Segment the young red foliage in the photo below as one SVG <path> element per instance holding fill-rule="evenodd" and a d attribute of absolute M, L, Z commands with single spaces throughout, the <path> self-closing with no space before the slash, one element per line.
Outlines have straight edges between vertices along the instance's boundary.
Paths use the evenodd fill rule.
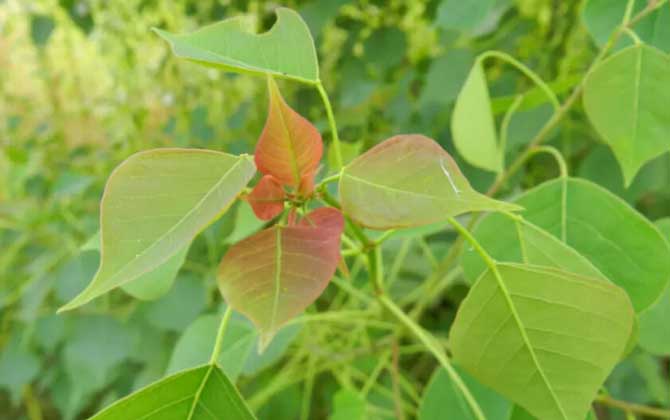
<path fill-rule="evenodd" d="M 324 207 L 312 211 L 293 226 L 284 226 L 276 225 L 260 232 L 232 246 L 222 260 L 219 270 L 219 287 L 228 304 L 251 319 L 261 332 L 263 343 L 267 343 L 281 326 L 300 313 L 321 294 L 334 274 L 340 259 L 340 236 L 344 227 L 344 217 L 337 209 Z"/>
<path fill-rule="evenodd" d="M 282 184 L 298 189 L 302 195 L 308 195 L 313 191 L 314 177 L 323 152 L 323 145 L 320 133 L 310 122 L 295 111 L 285 102 L 274 80 L 268 76 L 269 102 L 268 116 L 255 150 L 255 160 L 258 170 L 265 175 L 271 175 Z"/>
<path fill-rule="evenodd" d="M 257 217 L 262 220 L 271 220 L 282 212 L 284 208 L 284 201 L 286 194 L 283 188 L 277 180 L 270 175 L 264 175 L 247 197 L 247 199 Z"/>

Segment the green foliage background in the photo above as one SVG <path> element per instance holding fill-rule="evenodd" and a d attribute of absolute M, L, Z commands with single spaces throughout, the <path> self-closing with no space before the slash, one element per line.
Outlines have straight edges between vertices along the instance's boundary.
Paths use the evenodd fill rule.
<path fill-rule="evenodd" d="M 56 316 L 54 310 L 87 285 L 97 266 L 97 255 L 79 250 L 98 229 L 98 203 L 109 171 L 134 151 L 163 146 L 203 147 L 235 153 L 251 152 L 264 122 L 267 98 L 263 79 L 225 74 L 175 59 L 150 27 L 182 32 L 234 15 L 245 14 L 249 28 L 266 29 L 272 25 L 276 2 L 229 0 L 126 0 L 4 0 L 0 5 L 0 419 L 73 419 L 86 417 L 121 396 L 164 375 L 177 339 L 198 316 L 220 312 L 220 299 L 215 284 L 215 268 L 228 245 L 260 226 L 238 207 L 197 238 L 171 292 L 154 302 L 140 302 L 118 291 L 79 311 Z M 603 39 L 581 1 L 523 0 L 481 0 L 466 10 L 463 2 L 451 0 L 418 1 L 316 0 L 280 2 L 299 11 L 315 36 L 324 84 L 332 96 L 346 152 L 351 155 L 397 133 L 421 133 L 434 138 L 453 153 L 448 124 L 454 101 L 476 55 L 491 48 L 507 52 L 531 67 L 563 97 L 581 78 Z M 670 158 L 666 154 L 645 167 L 628 190 L 610 149 L 602 144 L 578 106 L 574 108 L 550 142 L 565 154 L 572 174 L 597 182 L 629 202 L 653 220 L 670 215 Z M 293 419 L 300 410 L 300 383 L 273 388 L 272 378 L 284 369 L 290 354 L 307 349 L 321 360 L 337 360 L 357 351 L 346 326 L 312 323 L 287 330 L 266 359 L 255 356 L 242 372 L 238 385 L 262 418 Z M 640 403 L 667 406 L 670 402 L 668 359 L 637 349 L 613 373 L 607 388 L 615 397 Z M 428 276 L 455 236 L 431 231 L 422 237 L 392 239 L 386 251 L 391 262 L 391 294 L 404 296 Z M 525 145 L 550 115 L 550 106 L 533 92 L 512 121 L 507 153 L 513 154 Z M 508 66 L 492 59 L 486 66 L 496 115 L 499 119 L 517 94 L 531 88 L 530 82 Z M 422 323 L 446 337 L 456 307 L 468 289 L 458 282 L 441 295 L 432 297 Z M 314 418 L 325 418 L 338 403 L 345 406 L 350 395 L 334 394 L 344 379 L 319 374 L 314 393 Z M 315 90 L 287 83 L 282 86 L 296 108 L 326 131 L 326 117 Z M 538 156 L 512 184 L 511 193 L 557 176 L 558 170 L 549 157 Z M 407 360 L 411 383 L 419 388 L 428 381 L 434 365 L 429 356 L 416 355 Z M 494 177 L 458 161 L 475 187 L 483 191 Z M 368 374 L 376 364 L 376 352 L 367 351 L 352 362 L 358 374 Z M 369 398 L 384 413 L 393 412 L 393 400 L 376 387 Z M 652 43 L 669 52 L 670 37 L 659 35 Z M 391 373 L 383 372 L 380 387 L 391 389 Z M 621 415 L 602 409 L 602 419 Z M 336 298 L 334 290 L 327 290 L 325 300 Z"/>

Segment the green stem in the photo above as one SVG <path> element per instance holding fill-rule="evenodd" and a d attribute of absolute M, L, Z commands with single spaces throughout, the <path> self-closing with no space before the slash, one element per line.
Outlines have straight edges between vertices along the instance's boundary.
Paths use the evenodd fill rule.
<path fill-rule="evenodd" d="M 657 408 L 623 401 L 617 400 L 605 395 L 598 395 L 595 400 L 598 403 L 619 409 L 625 412 L 651 417 L 670 419 L 670 410 Z"/>
<path fill-rule="evenodd" d="M 446 355 L 442 349 L 438 347 L 432 337 L 409 317 L 385 295 L 380 295 L 378 298 L 382 305 L 410 330 L 413 334 L 428 350 L 438 361 L 445 370 L 454 384 L 457 386 L 462 393 L 474 415 L 479 420 L 485 420 L 486 418 L 476 400 L 449 361 Z"/>
<path fill-rule="evenodd" d="M 498 58 L 512 65 L 531 80 L 533 83 L 543 91 L 557 112 L 560 107 L 560 102 L 551 88 L 534 72 L 521 62 L 517 60 L 513 57 L 505 53 L 498 51 L 486 51 L 479 56 L 479 60 L 483 61 L 487 58 L 492 57 Z"/>
<path fill-rule="evenodd" d="M 319 80 L 315 85 L 319 93 L 325 107 L 330 127 L 333 142 L 335 157 L 335 162 L 338 169 L 342 169 L 343 165 L 343 161 L 340 142 L 336 124 L 334 115 L 330 101 L 321 81 Z"/>
<path fill-rule="evenodd" d="M 232 313 L 232 306 L 227 306 L 226 310 L 222 318 L 217 334 L 214 346 L 209 361 L 210 364 L 215 364 L 221 351 L 223 340 L 228 323 Z"/>
<path fill-rule="evenodd" d="M 537 146 L 533 149 L 529 151 L 529 157 L 530 157 L 539 153 L 547 153 L 553 156 L 558 165 L 560 177 L 563 178 L 568 178 L 568 171 L 567 164 L 563 156 L 559 150 L 552 146 L 546 145 L 540 145 L 542 146 Z"/>

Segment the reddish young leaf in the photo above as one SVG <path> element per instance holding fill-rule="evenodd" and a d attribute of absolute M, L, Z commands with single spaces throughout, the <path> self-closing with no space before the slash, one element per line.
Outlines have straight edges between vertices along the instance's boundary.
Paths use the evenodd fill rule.
<path fill-rule="evenodd" d="M 283 211 L 284 207 L 284 199 L 286 195 L 281 185 L 270 175 L 264 175 L 247 197 L 247 199 L 257 217 L 262 220 L 271 220 Z"/>
<path fill-rule="evenodd" d="M 255 160 L 258 170 L 265 175 L 271 175 L 281 183 L 299 189 L 302 194 L 309 194 L 313 188 L 313 179 L 323 152 L 323 146 L 320 133 L 310 122 L 288 106 L 282 97 L 276 84 L 272 78 L 268 76 L 268 86 L 270 95 L 268 114 L 266 122 L 255 151 Z"/>
<path fill-rule="evenodd" d="M 319 208 L 306 216 L 294 226 L 274 226 L 258 233 L 232 246 L 222 260 L 219 270 L 219 288 L 228 304 L 251 319 L 261 333 L 261 347 L 267 345 L 274 335 L 286 322 L 300 313 L 322 293 L 335 271 L 340 257 L 340 236 L 344 226 L 344 219 L 341 213 L 333 208 Z"/>

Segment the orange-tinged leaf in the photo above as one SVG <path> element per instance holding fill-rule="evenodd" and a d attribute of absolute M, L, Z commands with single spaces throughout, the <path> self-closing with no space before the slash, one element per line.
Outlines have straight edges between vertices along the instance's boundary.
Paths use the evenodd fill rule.
<path fill-rule="evenodd" d="M 261 333 L 261 347 L 267 345 L 277 331 L 288 321 L 300 313 L 322 293 L 335 272 L 340 256 L 340 236 L 344 226 L 344 218 L 337 209 L 323 207 L 310 213 L 293 226 L 276 225 L 260 232 L 232 246 L 222 260 L 219 270 L 219 288 L 228 304 L 251 319 Z"/>
<path fill-rule="evenodd" d="M 281 185 L 270 175 L 265 175 L 258 183 L 247 197 L 247 199 L 257 217 L 262 220 L 271 220 L 282 212 L 284 208 L 284 201 L 286 194 Z"/>
<path fill-rule="evenodd" d="M 323 152 L 323 145 L 320 133 L 310 122 L 288 106 L 281 94 L 274 80 L 268 76 L 268 86 L 270 95 L 268 114 L 266 122 L 255 150 L 255 160 L 258 170 L 265 175 L 271 175 L 281 183 L 290 187 L 299 188 L 302 194 L 309 194 L 313 188 L 313 180 Z"/>

